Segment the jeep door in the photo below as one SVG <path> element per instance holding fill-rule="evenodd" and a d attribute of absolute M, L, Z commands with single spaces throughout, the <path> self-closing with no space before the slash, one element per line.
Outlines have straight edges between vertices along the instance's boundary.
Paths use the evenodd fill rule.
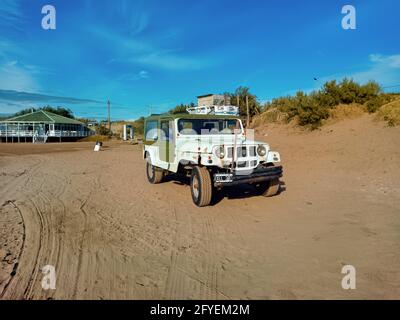
<path fill-rule="evenodd" d="M 160 160 L 164 162 L 171 163 L 175 162 L 175 146 L 174 127 L 174 123 L 173 119 L 160 119 L 160 129 L 159 150 Z"/>

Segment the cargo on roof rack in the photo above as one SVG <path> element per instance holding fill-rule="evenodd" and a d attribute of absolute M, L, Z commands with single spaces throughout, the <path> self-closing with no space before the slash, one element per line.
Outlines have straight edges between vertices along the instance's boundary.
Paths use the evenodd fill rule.
<path fill-rule="evenodd" d="M 225 115 L 231 115 L 238 116 L 239 114 L 239 109 L 237 106 L 233 106 L 229 105 L 230 106 L 220 105 L 216 105 L 214 106 L 205 106 L 191 107 L 187 108 L 187 112 L 190 114 L 204 114 Z"/>

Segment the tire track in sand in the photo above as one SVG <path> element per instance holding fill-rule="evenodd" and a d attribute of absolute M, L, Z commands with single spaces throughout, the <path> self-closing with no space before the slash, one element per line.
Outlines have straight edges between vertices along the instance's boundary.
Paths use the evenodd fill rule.
<path fill-rule="evenodd" d="M 2 299 L 7 291 L 8 287 L 10 286 L 14 279 L 17 273 L 19 265 L 21 261 L 21 257 L 25 246 L 26 235 L 26 231 L 24 218 L 19 208 L 15 203 L 14 201 L 10 200 L 5 202 L 2 206 L 3 207 L 8 206 L 6 205 L 11 205 L 18 214 L 21 220 L 22 224 L 22 243 L 19 249 L 19 251 L 17 255 L 17 262 L 14 264 L 13 269 L 7 282 L 4 284 L 3 289 L 0 293 L 0 299 Z"/>
<path fill-rule="evenodd" d="M 78 295 L 80 291 L 79 285 L 80 286 L 84 278 L 91 287 L 93 284 L 93 280 L 94 274 L 90 270 L 92 262 L 90 258 L 90 251 L 88 257 L 86 268 L 86 273 L 84 276 L 83 273 L 84 273 L 83 266 L 85 247 L 85 243 L 89 244 L 92 243 L 90 237 L 93 235 L 89 232 L 90 222 L 90 217 L 88 213 L 86 208 L 95 190 L 98 190 L 101 184 L 99 175 L 95 179 L 91 179 L 91 189 L 86 197 L 81 203 L 79 210 L 83 218 L 82 224 L 83 226 L 79 243 L 79 252 L 78 256 L 76 276 L 73 288 L 72 296 L 76 299 L 78 299 Z"/>
<path fill-rule="evenodd" d="M 27 180 L 20 193 L 24 196 L 19 200 L 24 203 L 23 210 L 19 210 L 24 218 L 25 226 L 26 233 L 29 232 L 29 249 L 27 253 L 33 257 L 26 262 L 20 276 L 27 279 L 23 290 L 22 299 L 46 298 L 49 299 L 55 293 L 51 291 L 44 292 L 41 287 L 37 286 L 39 274 L 42 267 L 49 264 L 55 266 L 57 271 L 61 255 L 62 246 L 60 234 L 56 229 L 52 230 L 54 218 L 58 222 L 64 218 L 65 210 L 65 206 L 60 197 L 65 191 L 65 183 L 57 184 L 51 186 L 51 191 L 45 190 L 46 181 L 58 180 L 58 176 L 42 172 L 38 174 L 44 161 L 40 159 L 39 163 L 29 172 Z M 19 298 L 18 290 L 10 294 Z M 62 210 L 56 210 L 59 205 Z"/>
<path fill-rule="evenodd" d="M 25 206 L 18 205 L 17 202 L 23 204 L 26 200 L 31 198 L 34 185 L 32 183 L 36 174 L 44 161 L 42 158 L 36 158 L 33 164 L 25 167 L 24 174 L 18 175 L 8 184 L 6 189 L 1 192 L 1 197 L 7 199 L 15 198 L 15 200 L 7 200 L 6 202 L 11 203 L 17 210 L 23 221 L 24 238 L 23 245 L 20 252 L 18 267 L 14 270 L 12 279 L 9 282 L 6 289 L 2 293 L 2 298 L 9 299 L 25 299 L 26 297 L 25 293 L 29 288 L 29 284 L 31 281 L 31 275 L 30 271 L 26 272 L 31 264 L 31 260 L 28 259 L 28 263 L 22 263 L 30 254 L 32 249 L 35 251 L 35 248 L 27 248 L 31 244 L 27 241 L 30 234 L 28 230 L 31 226 L 34 231 L 36 229 L 31 225 L 35 222 L 30 221 L 32 218 L 30 212 L 25 212 Z M 37 231 L 31 233 L 35 239 Z M 29 239 L 29 242 L 35 242 L 34 239 Z M 17 191 L 20 187 L 22 188 Z"/>
<path fill-rule="evenodd" d="M 35 210 L 35 213 L 39 220 L 39 230 L 37 230 L 38 235 L 39 239 L 39 245 L 37 249 L 33 264 L 32 272 L 27 285 L 24 291 L 24 299 L 32 299 L 32 294 L 34 289 L 34 285 L 36 282 L 40 268 L 39 261 L 41 261 L 45 247 L 45 242 L 44 238 L 45 230 L 45 220 L 42 212 L 36 202 L 31 198 L 30 202 L 33 206 Z"/>
<path fill-rule="evenodd" d="M 164 298 L 169 299 L 231 299 L 220 291 L 218 285 L 219 279 L 220 265 L 218 261 L 217 249 L 215 244 L 217 240 L 214 227 L 214 221 L 205 211 L 202 216 L 196 216 L 195 219 L 201 219 L 200 227 L 202 232 L 200 247 L 196 249 L 191 247 L 192 243 L 191 236 L 194 232 L 193 227 L 198 227 L 197 221 L 193 221 L 187 210 L 183 211 L 177 210 L 175 206 L 171 205 L 174 211 L 177 228 L 176 229 L 174 247 L 172 250 L 168 274 L 165 286 Z M 197 261 L 200 255 L 200 261 Z M 193 268 L 193 264 L 197 265 Z"/>

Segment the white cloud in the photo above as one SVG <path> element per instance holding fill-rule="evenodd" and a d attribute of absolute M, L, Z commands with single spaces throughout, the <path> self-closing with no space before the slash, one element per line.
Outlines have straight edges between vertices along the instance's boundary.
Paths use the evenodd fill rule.
<path fill-rule="evenodd" d="M 149 73 L 145 70 L 143 70 L 139 72 L 139 76 L 142 80 L 143 79 L 149 78 Z"/>
<path fill-rule="evenodd" d="M 12 61 L 6 62 L 0 65 L 0 89 L 7 90 L 28 91 L 38 91 L 39 87 L 32 74 L 32 73 L 36 72 L 31 70 L 20 65 L 17 60 Z"/>
<path fill-rule="evenodd" d="M 0 36 L 0 89 L 8 90 L 31 91 L 37 91 L 40 89 L 34 76 L 44 71 L 32 65 L 25 65 L 21 62 L 27 54 L 25 50 L 15 41 L 15 32 L 19 33 L 24 31 L 24 26 L 26 19 L 22 11 L 22 3 L 18 0 L 0 0 L 0 28 L 5 31 Z"/>
<path fill-rule="evenodd" d="M 116 80 L 122 82 L 136 81 L 139 80 L 144 79 L 148 79 L 150 76 L 148 71 L 144 70 L 141 71 L 137 73 L 126 73 L 119 76 Z"/>
<path fill-rule="evenodd" d="M 138 35 L 145 31 L 148 25 L 148 17 L 146 14 L 142 13 L 141 13 L 138 18 L 136 22 L 130 26 L 130 33 L 133 35 Z M 132 20 L 133 22 L 133 19 Z"/>
<path fill-rule="evenodd" d="M 364 83 L 370 80 L 376 81 L 383 86 L 387 86 L 400 83 L 400 55 L 396 55 L 386 56 L 374 54 L 369 56 L 371 64 L 367 70 L 355 73 L 350 76 L 355 80 L 359 82 Z"/>
<path fill-rule="evenodd" d="M 134 36 L 125 36 L 110 29 L 96 27 L 89 30 L 89 32 L 103 41 L 108 43 L 110 48 L 115 48 L 114 56 L 108 61 L 116 62 L 118 61 L 128 63 L 134 65 L 139 65 L 167 70 L 196 70 L 212 66 L 216 62 L 208 57 L 200 56 L 191 56 L 182 52 L 182 50 L 167 48 L 153 40 L 140 40 Z"/>
<path fill-rule="evenodd" d="M 372 80 L 377 82 L 384 87 L 394 85 L 400 84 L 400 54 L 392 55 L 371 54 L 369 57 L 369 64 L 364 70 L 347 74 L 337 74 L 329 76 L 319 78 L 317 82 L 317 86 L 319 87 L 327 81 L 334 80 L 334 79 L 339 80 L 343 79 L 344 77 L 351 78 L 355 81 L 361 83 L 365 83 Z"/>
<path fill-rule="evenodd" d="M 212 65 L 213 64 L 209 61 L 200 57 L 194 58 L 180 55 L 172 50 L 162 50 L 149 53 L 136 58 L 134 61 L 138 62 L 145 65 L 152 67 L 156 67 L 161 69 L 172 70 L 198 70 Z"/>
<path fill-rule="evenodd" d="M 5 28 L 11 28 L 19 32 L 23 31 L 23 23 L 26 21 L 22 13 L 20 1 L 16 0 L 1 0 L 0 5 L 0 27 Z"/>

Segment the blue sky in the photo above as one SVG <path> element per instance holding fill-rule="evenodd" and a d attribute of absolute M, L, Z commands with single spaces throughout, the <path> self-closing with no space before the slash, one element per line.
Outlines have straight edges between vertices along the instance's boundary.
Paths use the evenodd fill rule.
<path fill-rule="evenodd" d="M 332 1 L 215 1 L 204 0 L 200 1 L 72 0 L 0 0 L 0 113 L 12 113 L 22 108 L 49 104 L 70 107 L 78 117 L 104 118 L 106 114 L 106 100 L 112 100 L 112 119 L 134 119 L 149 112 L 163 112 L 179 103 L 195 102 L 198 94 L 232 92 L 240 85 L 249 86 L 262 102 L 281 95 L 291 94 L 301 89 L 308 91 L 318 87 L 327 80 L 351 77 L 360 82 L 375 80 L 385 86 L 400 85 L 400 43 L 399 39 L 400 21 L 400 2 L 396 0 Z M 352 4 L 357 10 L 357 30 L 344 30 L 341 26 L 342 15 L 341 8 L 346 4 Z M 56 7 L 56 30 L 43 30 L 41 9 L 46 3 Z"/>

